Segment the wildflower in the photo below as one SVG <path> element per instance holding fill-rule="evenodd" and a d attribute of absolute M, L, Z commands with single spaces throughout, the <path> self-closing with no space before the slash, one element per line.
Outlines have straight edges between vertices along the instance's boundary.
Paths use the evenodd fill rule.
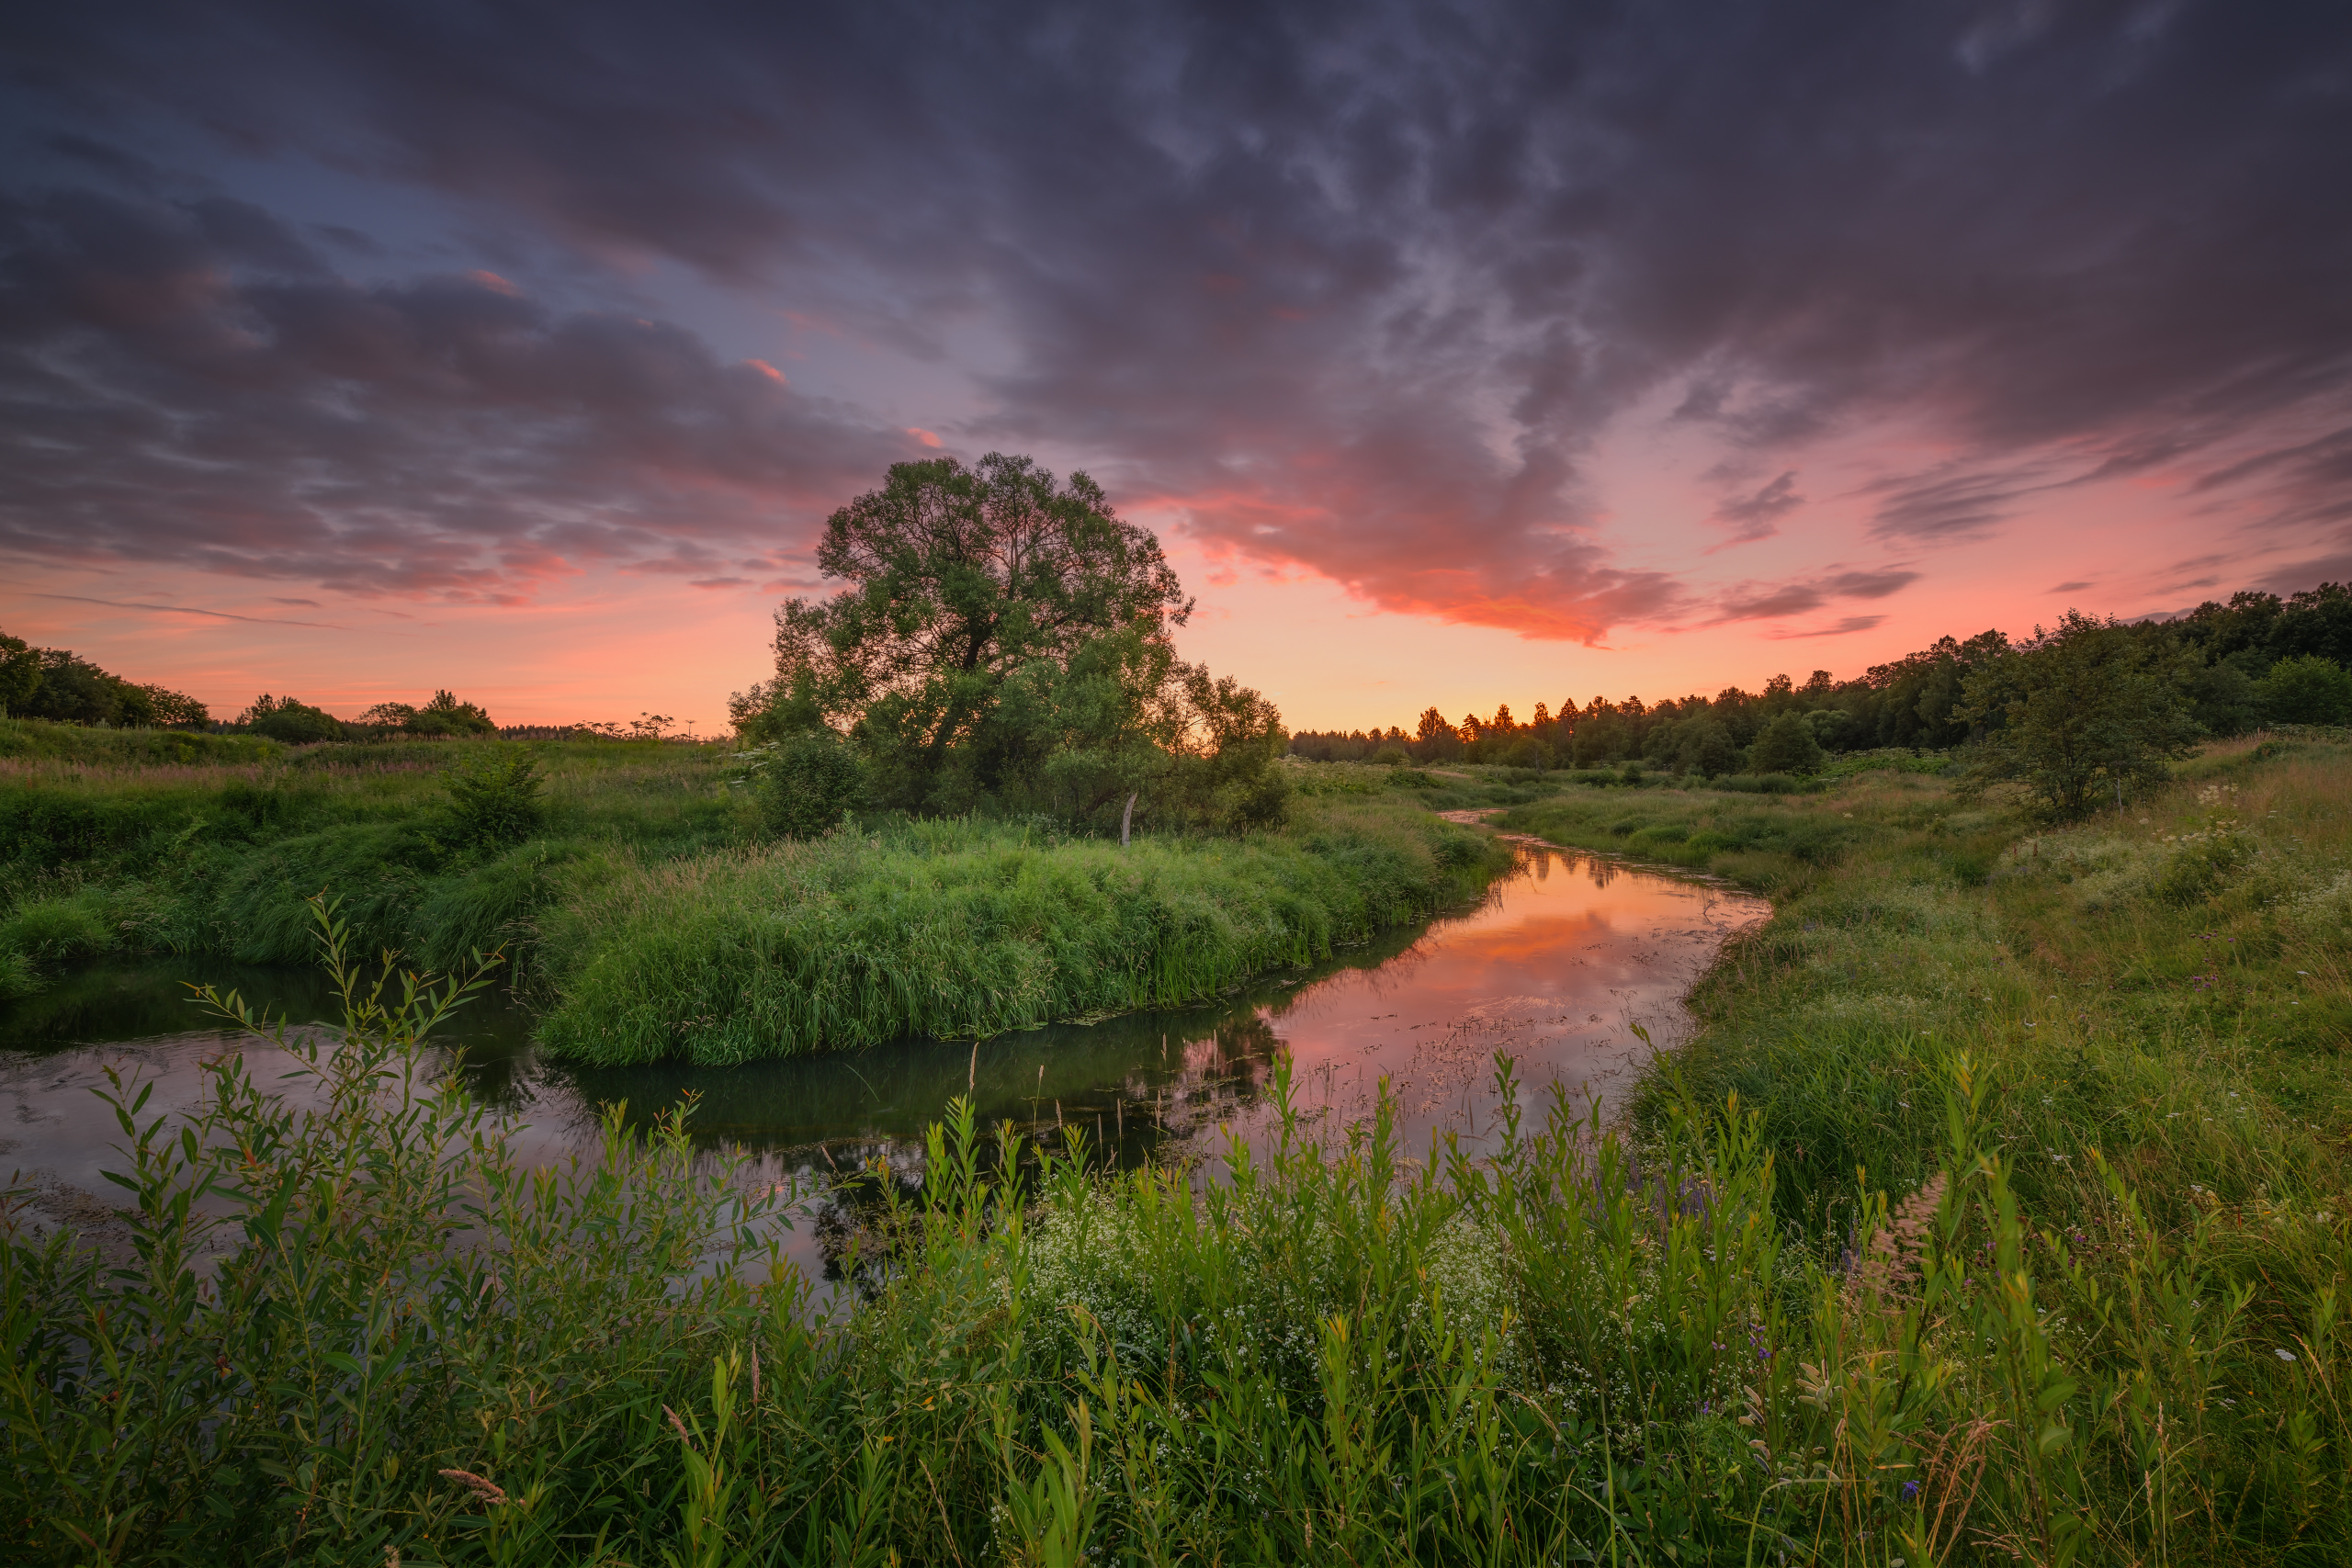
<path fill-rule="evenodd" d="M 439 1473 L 445 1478 L 455 1481 L 469 1489 L 481 1501 L 493 1506 L 505 1504 L 510 1500 L 501 1488 L 487 1479 L 461 1469 L 443 1469 Z"/>

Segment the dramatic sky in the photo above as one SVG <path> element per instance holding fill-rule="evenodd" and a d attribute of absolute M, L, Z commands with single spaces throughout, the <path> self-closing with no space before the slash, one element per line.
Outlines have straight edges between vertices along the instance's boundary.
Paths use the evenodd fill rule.
<path fill-rule="evenodd" d="M 235 709 L 264 689 L 351 711 L 448 684 L 512 722 L 667 714 L 719 723 L 726 693 L 765 673 L 768 614 L 785 594 L 820 592 L 811 545 L 825 514 L 908 457 L 1012 451 L 1093 474 L 1125 514 L 1158 527 L 1201 605 L 1182 650 L 1273 693 L 1294 726 L 1351 726 L 1634 692 L 1654 697 L 1825 667 L 1843 677 L 1949 632 L 2025 631 L 2070 606 L 2136 617 L 2236 590 L 2352 578 L 2352 9 L 2335 0 L 1185 5 L 205 4 L 10 6 L 0 43 L 0 626 Z"/>

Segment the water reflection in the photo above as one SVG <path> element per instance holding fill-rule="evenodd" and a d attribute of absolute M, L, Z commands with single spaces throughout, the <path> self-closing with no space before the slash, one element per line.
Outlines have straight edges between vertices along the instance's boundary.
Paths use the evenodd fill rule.
<path fill-rule="evenodd" d="M 514 1127 L 524 1156 L 543 1161 L 599 1145 L 600 1107 L 620 1101 L 638 1126 L 692 1100 L 690 1126 L 704 1147 L 746 1150 L 745 1182 L 793 1182 L 831 1198 L 789 1249 L 812 1272 L 837 1273 L 840 1244 L 875 1193 L 844 1180 L 879 1160 L 901 1181 L 920 1180 L 922 1135 L 956 1095 L 970 1093 L 984 1125 L 1009 1120 L 1050 1145 L 1082 1128 L 1089 1146 L 1123 1166 L 1156 1156 L 1194 1158 L 1213 1180 L 1226 1129 L 1262 1140 L 1270 1117 L 1264 1090 L 1276 1058 L 1288 1052 L 1301 1111 L 1333 1133 L 1370 1112 L 1378 1082 L 1389 1079 L 1408 1151 L 1443 1129 L 1482 1145 L 1491 1134 L 1493 1055 L 1509 1051 L 1532 1091 L 1556 1082 L 1579 1102 L 1625 1089 L 1645 1055 L 1633 1026 L 1669 1046 L 1688 1025 L 1679 999 L 1728 934 L 1767 912 L 1762 899 L 1601 857 L 1522 841 L 1518 868 L 1479 905 L 1371 943 L 1317 969 L 1271 977 L 1210 1007 L 1051 1027 L 978 1043 L 920 1040 L 870 1051 L 718 1068 L 668 1064 L 606 1069 L 545 1060 L 529 1042 L 529 1015 L 511 1002 L 481 998 L 447 1032 L 469 1089 Z M 201 961 L 168 961 L 94 969 L 0 1011 L 0 1170 L 21 1169 L 53 1220 L 100 1225 L 119 1128 L 93 1093 L 112 1062 L 155 1084 L 153 1109 L 192 1104 L 209 1058 L 239 1050 L 259 1077 L 283 1071 L 263 1045 L 203 1022 L 187 999 L 189 979 L 232 987 L 296 1022 L 332 1019 L 334 998 L 317 976 Z"/>

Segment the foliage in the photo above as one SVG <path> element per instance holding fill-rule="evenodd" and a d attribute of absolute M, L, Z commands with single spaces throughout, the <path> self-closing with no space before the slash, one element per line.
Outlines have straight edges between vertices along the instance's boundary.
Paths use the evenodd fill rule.
<path fill-rule="evenodd" d="M 1413 760 L 1591 770 L 1642 759 L 1683 772 L 1706 770 L 1695 748 L 1685 757 L 1685 740 L 1702 721 L 1723 727 L 1737 748 L 1752 748 L 1766 728 L 1790 714 L 1801 716 L 1817 745 L 1840 756 L 1893 750 L 1950 751 L 1982 741 L 2004 723 L 2003 715 L 1976 709 L 1964 698 L 1967 682 L 2000 665 L 2011 650 L 2006 635 L 1992 629 L 1963 640 L 1950 637 L 1842 681 L 1819 669 L 1800 685 L 1785 673 L 1770 676 L 1756 693 L 1727 685 L 1711 697 L 1696 693 L 1646 704 L 1641 697 L 1563 702 L 1555 713 L 1540 701 L 1522 723 L 1505 703 L 1490 717 L 1473 713 L 1455 723 L 1433 708 L 1424 710 L 1411 734 L 1401 728 L 1295 733 L 1292 753 L 1318 761 L 1361 761 L 1387 745 L 1406 750 Z M 2170 621 L 2143 621 L 2121 628 L 2118 640 L 2136 644 L 2150 668 L 2164 667 L 2200 734 L 2233 738 L 2265 723 L 2262 681 L 2274 664 L 2301 658 L 2321 658 L 2338 670 L 2352 669 L 2352 587 L 2324 583 L 2283 600 L 2267 592 L 2243 592 Z M 2325 668 L 2290 678 L 2318 683 L 2312 705 L 2294 704 L 2294 712 L 2335 712 L 2338 694 Z"/>
<path fill-rule="evenodd" d="M 763 818 L 770 829 L 785 839 L 812 839 L 835 827 L 859 803 L 865 792 L 863 770 L 853 749 L 832 730 L 803 729 L 741 754 Z"/>
<path fill-rule="evenodd" d="M 2321 655 L 2310 654 L 2278 660 L 2255 687 L 2263 716 L 2276 722 L 2293 724 L 2339 725 L 2352 723 L 2352 671 Z"/>
<path fill-rule="evenodd" d="M 330 1037 L 255 1021 L 234 995 L 205 994 L 212 1008 L 296 1058 L 298 1075 L 264 1087 L 233 1052 L 209 1062 L 207 1100 L 181 1123 L 146 1112 L 150 1087 L 109 1071 L 125 1164 L 110 1175 L 129 1194 L 127 1254 L 105 1258 L 68 1233 L 40 1237 L 11 1215 L 0 1258 L 0 1329 L 11 1352 L 0 1368 L 0 1554 L 16 1562 L 219 1562 L 254 1554 L 300 1562 L 542 1561 L 584 1550 L 599 1530 L 669 1534 L 678 1483 L 662 1406 L 695 1407 L 714 1348 L 769 1334 L 771 1300 L 792 1320 L 788 1293 L 738 1283 L 747 1263 L 773 1264 L 774 1199 L 746 1198 L 701 1161 L 674 1121 L 643 1142 L 609 1122 L 600 1159 L 565 1174 L 530 1170 L 455 1077 L 438 1077 L 421 1043 L 482 978 L 433 984 L 413 975 L 363 976 L 352 958 L 352 933 L 318 906 L 318 931 L 344 1003 L 345 1025 Z M 771 1375 L 792 1376 L 789 1329 L 771 1340 Z M 639 1492 L 638 1474 L 658 1454 L 662 1483 Z"/>
<path fill-rule="evenodd" d="M 278 698 L 265 693 L 238 716 L 237 724 L 254 734 L 289 745 L 305 745 L 344 739 L 349 728 L 331 714 L 290 697 Z"/>
<path fill-rule="evenodd" d="M 0 1555 L 63 1563 L 96 1557 L 67 1527 L 131 1559 L 782 1563 L 1194 1562 L 1833 1563 L 2331 1562 L 2352 1551 L 2342 1312 L 2352 1251 L 2343 1162 L 2352 772 L 2340 747 L 2302 739 L 2215 753 L 2128 817 L 2042 832 L 1921 776 L 1880 771 L 1785 802 L 1684 789 L 1558 795 L 1508 820 L 1602 844 L 1679 826 L 1685 847 L 1736 817 L 1747 843 L 1690 852 L 1780 892 L 1774 917 L 1727 951 L 1699 993 L 1702 1034 L 1651 1075 L 1629 1123 L 1521 1108 L 1506 1063 L 1492 1142 L 1405 1157 L 1385 1097 L 1363 1122 L 1336 1128 L 1291 1114 L 1280 1070 L 1269 1137 L 1226 1146 L 1222 1180 L 1178 1166 L 1105 1173 L 1076 1131 L 984 1132 L 956 1101 L 918 1157 L 836 1189 L 853 1306 L 813 1323 L 800 1282 L 769 1251 L 775 1194 L 697 1164 L 678 1131 L 537 1176 L 456 1098 L 420 1093 L 414 1023 L 354 1027 L 321 1067 L 318 1117 L 220 1062 L 230 1089 L 193 1129 L 127 1124 L 140 1247 L 111 1272 L 61 1242 L 9 1236 L 0 1315 L 17 1355 L 0 1367 Z M 2251 843 L 2192 905 L 2165 888 L 2238 838 Z M 231 1204 L 180 1201 L 203 1173 Z M 209 1296 L 190 1259 L 220 1253 Z"/>
<path fill-rule="evenodd" d="M 539 760 L 527 751 L 502 748 L 471 755 L 460 754 L 451 764 L 445 782 L 450 810 L 460 838 L 494 846 L 512 845 L 532 835 L 543 826 L 545 781 L 539 774 Z"/>
<path fill-rule="evenodd" d="M 1160 829 L 1245 830 L 1281 819 L 1281 784 L 1265 766 L 1281 750 L 1278 716 L 1260 695 L 1177 660 L 1170 637 L 1192 609 L 1152 534 L 1116 516 L 1098 486 L 1081 473 L 1062 483 L 1026 458 L 992 454 L 969 470 L 950 457 L 893 466 L 883 485 L 832 514 L 818 555 L 822 570 L 848 585 L 826 602 L 789 601 L 777 614 L 775 676 L 729 703 L 740 737 L 755 745 L 830 728 L 847 736 L 857 752 L 869 798 L 879 807 L 952 815 L 975 809 L 1049 814 L 1104 833 L 1136 822 Z"/>
<path fill-rule="evenodd" d="M 725 789 L 726 760 L 719 749 L 581 740 L 537 753 L 545 817 L 537 836 L 512 848 L 458 827 L 448 787 L 450 772 L 510 766 L 514 754 L 492 742 L 322 744 L 291 751 L 261 737 L 95 729 L 0 719 L 0 964 L 35 976 L 75 959 L 43 957 L 6 944 L 15 914 L 91 894 L 104 906 L 104 953 L 214 953 L 256 963 L 300 963 L 310 950 L 302 896 L 332 885 L 344 892 L 343 916 L 368 948 L 396 947 L 434 965 L 455 962 L 472 947 L 504 944 L 526 973 L 534 912 L 560 895 L 571 866 L 615 852 L 652 860 L 752 840 L 757 829 L 747 805 Z"/>
<path fill-rule="evenodd" d="M 2018 779 L 2047 808 L 2062 817 L 2079 817 L 2111 790 L 2120 802 L 2124 787 L 2164 778 L 2166 760 L 2186 756 L 2197 733 L 2179 684 L 2180 664 L 2123 625 L 2069 611 L 2055 629 L 2042 631 L 1967 678 L 1967 716 L 1992 725 L 1975 764 L 1980 779 Z"/>
<path fill-rule="evenodd" d="M 1792 710 L 1775 718 L 1761 731 L 1747 759 L 1749 769 L 1758 773 L 1809 774 L 1818 772 L 1827 760 L 1804 716 Z"/>
<path fill-rule="evenodd" d="M 356 720 L 358 727 L 424 737 L 488 737 L 496 735 L 499 728 L 481 705 L 458 701 L 447 689 L 439 689 L 422 707 L 391 701 L 379 703 Z"/>
<path fill-rule="evenodd" d="M 653 864 L 609 863 L 540 918 L 547 983 L 556 998 L 540 1033 L 551 1052 L 602 1063 L 679 1058 L 710 1064 L 872 1045 L 914 1034 L 989 1035 L 1071 1017 L 1193 1003 L 1264 970 L 1312 964 L 1343 945 L 1476 894 L 1505 862 L 1490 840 L 1403 801 L 1356 796 L 1304 808 L 1287 831 L 1231 844 L 1141 839 L 1126 851 L 1095 840 L 1036 844 L 1030 829 L 976 822 L 908 823 L 870 840 L 850 835 Z"/>
<path fill-rule="evenodd" d="M 32 648 L 23 639 L 0 633 L 0 715 L 82 725 L 170 728 L 202 726 L 209 721 L 204 704 L 162 686 L 129 682 L 67 650 Z"/>
<path fill-rule="evenodd" d="M 40 652 L 23 639 L 0 632 L 0 716 L 23 713 L 41 682 Z"/>

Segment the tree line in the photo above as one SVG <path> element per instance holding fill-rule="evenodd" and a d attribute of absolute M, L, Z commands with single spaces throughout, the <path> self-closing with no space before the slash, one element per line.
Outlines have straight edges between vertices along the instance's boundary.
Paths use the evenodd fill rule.
<path fill-rule="evenodd" d="M 260 694 L 231 721 L 215 720 L 205 704 L 184 694 L 116 675 L 69 650 L 33 647 L 24 639 L 0 632 L 0 716 L 93 727 L 251 734 L 293 745 L 391 739 L 503 739 L 514 740 L 616 739 L 678 739 L 672 716 L 645 713 L 629 721 L 583 721 L 569 725 L 499 725 L 483 706 L 441 688 L 423 703 L 379 702 L 350 720 L 290 695 Z"/>
<path fill-rule="evenodd" d="M 210 727 L 209 712 L 201 701 L 160 685 L 136 682 L 112 673 L 68 650 L 34 647 L 26 640 L 0 631 L 0 716 L 119 728 L 191 728 Z"/>
<path fill-rule="evenodd" d="M 2069 613 L 2057 630 L 2017 644 L 1996 629 L 1960 641 L 1951 637 L 1843 682 L 1818 669 L 1802 684 L 1776 674 L 1756 694 L 1730 685 L 1711 697 L 1566 701 L 1555 713 L 1540 701 L 1523 720 L 1506 703 L 1490 716 L 1470 714 L 1458 722 L 1427 708 L 1412 728 L 1298 732 L 1290 739 L 1293 753 L 1317 761 L 1463 761 L 1534 768 L 1595 768 L 1637 761 L 1677 773 L 1809 772 L 1837 754 L 1889 748 L 1941 750 L 1985 740 L 2008 723 L 2002 687 L 2056 660 L 2062 648 L 2085 656 L 2093 643 L 2146 674 L 2155 714 L 2183 719 L 2198 735 L 2232 736 L 2273 723 L 2352 724 L 2352 589 L 2332 582 L 2286 597 L 2248 590 L 2165 622 L 2121 623 Z"/>

